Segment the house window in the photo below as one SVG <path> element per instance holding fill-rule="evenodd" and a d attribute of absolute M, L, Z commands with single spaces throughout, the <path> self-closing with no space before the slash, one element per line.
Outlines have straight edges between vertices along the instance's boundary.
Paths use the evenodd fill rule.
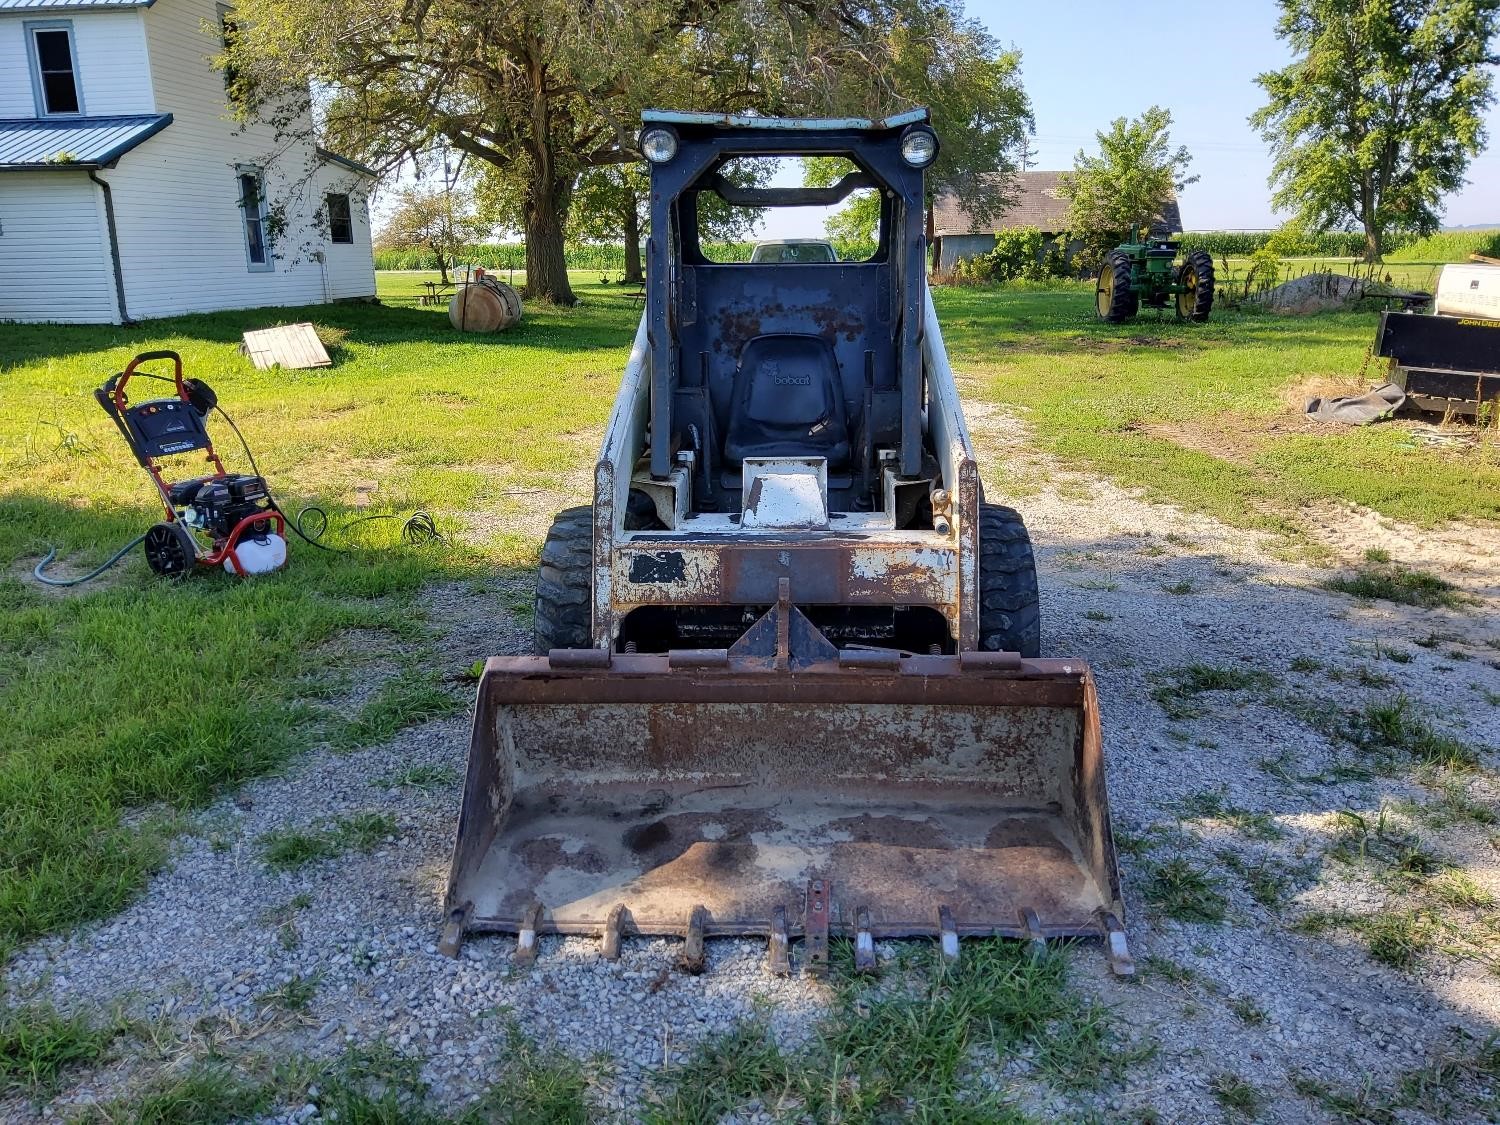
<path fill-rule="evenodd" d="M 71 21 L 46 21 L 25 24 L 36 109 L 39 116 L 80 114 L 82 105 Z"/>
<path fill-rule="evenodd" d="M 330 236 L 330 242 L 337 244 L 352 244 L 354 240 L 349 196 L 345 194 L 329 194 L 326 198 Z"/>
<path fill-rule="evenodd" d="M 248 266 L 253 271 L 267 271 L 273 268 L 268 228 L 268 209 L 264 191 L 262 173 L 258 168 L 241 168 L 237 170 L 239 197 L 239 206 L 242 212 L 245 232 Z"/>

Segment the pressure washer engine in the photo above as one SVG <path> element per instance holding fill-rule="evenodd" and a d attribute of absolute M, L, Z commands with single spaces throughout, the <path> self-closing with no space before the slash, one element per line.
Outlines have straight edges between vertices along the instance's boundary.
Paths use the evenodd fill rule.
<path fill-rule="evenodd" d="M 262 476 L 228 472 L 216 452 L 205 425 L 207 414 L 218 407 L 217 396 L 203 380 L 184 378 L 181 357 L 173 351 L 153 351 L 136 356 L 124 369 L 95 391 L 95 396 L 157 488 L 166 516 L 145 534 L 143 542 L 147 563 L 158 576 L 180 576 L 196 566 L 220 566 L 235 575 L 261 574 L 279 569 L 286 561 L 286 519 L 276 507 Z M 213 473 L 174 482 L 166 480 L 160 458 L 202 451 Z M 172 383 L 176 395 L 131 403 L 126 388 L 138 376 Z M 143 363 L 168 360 L 175 365 L 171 379 L 139 370 Z"/>

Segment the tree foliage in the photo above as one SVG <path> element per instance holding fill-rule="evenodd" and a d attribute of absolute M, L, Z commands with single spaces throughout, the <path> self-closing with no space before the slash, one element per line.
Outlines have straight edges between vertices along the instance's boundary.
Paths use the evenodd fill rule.
<path fill-rule="evenodd" d="M 1296 212 L 1306 225 L 1320 230 L 1355 223 L 1364 230 L 1366 258 L 1379 259 L 1389 231 L 1433 232 L 1438 226 L 1442 196 L 1462 186 L 1468 161 L 1484 147 L 1483 111 L 1492 102 L 1492 77 L 1485 68 L 1499 61 L 1491 48 L 1500 14 L 1500 0 L 1281 0 L 1277 33 L 1298 56 L 1289 66 L 1257 77 L 1269 101 L 1249 119 L 1273 147 L 1273 203 Z"/>
<path fill-rule="evenodd" d="M 395 206 L 375 241 L 376 248 L 383 250 L 425 249 L 434 256 L 444 284 L 448 283 L 448 269 L 466 249 L 489 234 L 489 227 L 476 213 L 473 195 L 466 185 L 461 182 L 451 188 L 422 183 L 403 188 L 396 193 Z"/>
<path fill-rule="evenodd" d="M 928 205 L 940 194 L 953 194 L 980 226 L 993 222 L 1014 200 L 1014 175 L 1035 125 L 1031 107 L 1021 80 L 1021 52 L 1003 48 L 981 23 L 965 16 L 961 5 L 940 2 L 914 6 L 893 24 L 889 37 L 890 69 L 887 80 L 907 104 L 928 106 L 941 143 L 940 153 L 927 175 Z M 825 224 L 829 238 L 845 243 L 869 243 L 876 239 L 880 200 L 872 191 L 852 196 Z M 819 157 L 804 162 L 804 181 L 810 186 L 829 186 L 850 169 L 847 160 Z"/>
<path fill-rule="evenodd" d="M 1153 105 L 1136 119 L 1116 118 L 1105 132 L 1096 133 L 1100 153 L 1092 156 L 1081 150 L 1075 155 L 1074 169 L 1060 178 L 1059 193 L 1070 202 L 1069 228 L 1092 249 L 1114 242 L 1142 226 L 1163 223 L 1167 206 L 1183 188 L 1199 179 L 1185 174 L 1191 158 L 1185 146 L 1171 148 L 1169 131 L 1172 119 L 1169 111 Z"/>
<path fill-rule="evenodd" d="M 775 114 L 859 114 L 876 117 L 907 107 L 918 72 L 932 72 L 935 89 L 967 68 L 964 43 L 944 39 L 941 29 L 963 23 L 961 8 L 950 0 L 503 0 L 240 0 L 238 32 L 225 58 L 245 88 L 259 92 L 308 84 L 326 93 L 322 124 L 329 145 L 385 169 L 446 143 L 489 165 L 495 199 L 506 201 L 526 238 L 528 295 L 571 303 L 563 253 L 567 217 L 581 173 L 634 162 L 640 110 L 648 105 Z M 953 105 L 966 119 L 991 112 L 980 91 Z"/>

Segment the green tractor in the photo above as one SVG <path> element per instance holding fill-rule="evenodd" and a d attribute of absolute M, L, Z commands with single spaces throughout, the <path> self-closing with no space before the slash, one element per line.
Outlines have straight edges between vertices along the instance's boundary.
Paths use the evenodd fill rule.
<path fill-rule="evenodd" d="M 1135 317 L 1141 305 L 1164 310 L 1174 298 L 1177 318 L 1198 322 L 1208 320 L 1213 305 L 1215 286 L 1214 268 L 1211 255 L 1201 249 L 1189 252 L 1180 265 L 1176 261 L 1180 243 L 1146 236 L 1140 241 L 1121 244 L 1107 253 L 1096 284 L 1096 313 L 1099 318 L 1111 323 L 1120 323 Z"/>

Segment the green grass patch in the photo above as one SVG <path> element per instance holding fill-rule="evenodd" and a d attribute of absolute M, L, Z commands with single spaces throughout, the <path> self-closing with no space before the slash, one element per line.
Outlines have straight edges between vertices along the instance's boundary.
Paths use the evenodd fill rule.
<path fill-rule="evenodd" d="M 1430 911 L 1414 908 L 1391 908 L 1372 914 L 1358 915 L 1342 911 L 1323 911 L 1311 912 L 1296 921 L 1292 929 L 1304 934 L 1317 935 L 1333 931 L 1342 931 L 1357 937 L 1366 947 L 1372 959 L 1395 969 L 1408 970 L 1437 947 L 1438 926 Z"/>
<path fill-rule="evenodd" d="M 966 942 L 957 966 L 944 965 L 935 953 L 926 950 L 876 984 L 846 975 L 850 953 L 845 942 L 838 949 L 834 1008 L 806 1049 L 785 1053 L 772 1042 L 763 1025 L 753 1021 L 706 1042 L 685 1062 L 661 1074 L 648 1120 L 656 1123 L 721 1120 L 756 1101 L 773 1114 L 820 1121 L 871 1122 L 917 1118 L 930 1121 L 1023 1122 L 1028 1117 L 1005 1096 L 978 1083 L 973 1067 L 994 1068 L 1025 1056 L 1030 1076 L 1060 1088 L 1089 1088 L 1118 1081 L 1128 1066 L 1147 1056 L 1152 1048 L 1120 1044 L 1112 1035 L 1104 1008 L 1077 995 L 1067 986 L 1065 961 L 1054 953 L 1035 958 L 1015 942 Z"/>
<path fill-rule="evenodd" d="M 113 1041 L 124 1028 L 118 1021 L 96 1024 L 83 1015 L 64 1015 L 48 1004 L 13 1005 L 0 1001 L 0 1095 L 19 1090 L 31 1093 L 51 1091 L 68 1070 L 97 1063 L 105 1057 Z"/>
<path fill-rule="evenodd" d="M 158 1076 L 136 1095 L 119 1098 L 96 1108 L 82 1120 L 109 1123 L 128 1121 L 135 1125 L 215 1125 L 253 1118 L 272 1106 L 275 1092 L 268 1084 L 247 1078 L 223 1060 L 195 1060 L 180 1069 L 170 1070 Z"/>
<path fill-rule="evenodd" d="M 1404 695 L 1389 702 L 1373 703 L 1358 711 L 1348 711 L 1342 717 L 1336 732 L 1361 752 L 1377 771 L 1388 772 L 1412 766 L 1460 772 L 1472 771 L 1479 765 L 1479 754 L 1474 748 L 1438 731 L 1413 712 L 1413 703 Z"/>
<path fill-rule="evenodd" d="M 1389 562 L 1367 562 L 1351 574 L 1332 577 L 1323 583 L 1324 588 L 1368 600 L 1383 600 L 1422 607 L 1440 607 L 1459 609 L 1471 604 L 1474 600 L 1448 581 L 1430 573 Z"/>
<path fill-rule="evenodd" d="M 1275 686 L 1276 680 L 1270 673 L 1255 669 L 1192 664 L 1167 670 L 1153 675 L 1156 685 L 1150 694 L 1171 720 L 1182 720 L 1199 717 L 1206 713 L 1198 698 L 1213 692 L 1266 691 Z"/>
<path fill-rule="evenodd" d="M 263 835 L 260 840 L 263 857 L 269 867 L 281 870 L 293 870 L 352 851 L 369 852 L 398 831 L 396 821 L 388 814 L 363 811 L 337 818 L 307 830 L 279 830 Z"/>
<path fill-rule="evenodd" d="M 1216 1102 L 1228 1112 L 1242 1118 L 1251 1119 L 1257 1116 L 1261 1109 L 1264 1101 L 1263 1095 L 1252 1085 L 1239 1076 L 1229 1073 L 1219 1073 L 1210 1078 L 1209 1089 Z"/>
<path fill-rule="evenodd" d="M 1183 819 L 1221 822 L 1254 839 L 1273 840 L 1282 838 L 1285 834 L 1270 814 L 1248 810 L 1230 803 L 1227 798 L 1227 786 L 1219 789 L 1192 794 L 1179 804 L 1179 814 Z"/>
<path fill-rule="evenodd" d="M 454 784 L 457 778 L 456 773 L 448 767 L 427 765 L 420 765 L 407 768 L 388 775 L 381 783 L 388 788 L 411 788 L 425 791 L 443 788 Z"/>
<path fill-rule="evenodd" d="M 1199 923 L 1222 923 L 1227 916 L 1228 901 L 1214 884 L 1208 873 L 1185 857 L 1178 856 L 1167 860 L 1147 864 L 1143 894 L 1147 902 L 1160 914 L 1180 921 Z"/>
<path fill-rule="evenodd" d="M 352 750 L 385 742 L 407 727 L 449 716 L 462 710 L 465 705 L 437 676 L 429 672 L 405 670 L 386 680 L 352 720 L 339 731 L 334 744 L 339 749 Z"/>

